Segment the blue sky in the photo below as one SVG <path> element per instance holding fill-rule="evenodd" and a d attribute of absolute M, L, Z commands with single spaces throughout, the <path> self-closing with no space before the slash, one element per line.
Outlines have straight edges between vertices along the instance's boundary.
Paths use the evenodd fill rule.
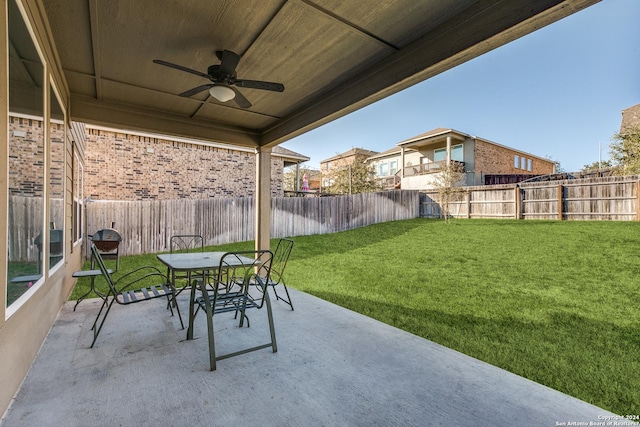
<path fill-rule="evenodd" d="M 375 151 L 383 151 L 394 147 L 398 142 L 438 127 L 451 128 L 559 162 L 565 171 L 578 171 L 586 164 L 597 161 L 600 147 L 602 160 L 608 159 L 612 135 L 619 131 L 622 110 L 640 102 L 640 0 L 604 0 L 597 4 L 394 95 L 286 142 L 282 146 L 310 157 L 306 165 L 318 169 L 320 161 L 355 147 L 361 147 Z"/>

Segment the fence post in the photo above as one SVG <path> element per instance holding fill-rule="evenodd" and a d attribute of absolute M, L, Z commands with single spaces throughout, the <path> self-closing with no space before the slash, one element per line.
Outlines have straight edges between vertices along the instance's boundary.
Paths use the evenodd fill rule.
<path fill-rule="evenodd" d="M 557 194 L 557 204 L 558 216 L 558 220 L 562 220 L 563 218 L 563 185 L 558 185 Z"/>
<path fill-rule="evenodd" d="M 514 199 L 515 207 L 515 219 L 517 220 L 522 219 L 522 207 L 521 194 L 521 190 L 520 188 L 517 184 L 514 189 L 514 193 L 515 201 Z"/>
<path fill-rule="evenodd" d="M 469 219 L 471 218 L 471 193 L 470 191 L 466 191 L 467 210 L 467 214 L 466 218 Z"/>

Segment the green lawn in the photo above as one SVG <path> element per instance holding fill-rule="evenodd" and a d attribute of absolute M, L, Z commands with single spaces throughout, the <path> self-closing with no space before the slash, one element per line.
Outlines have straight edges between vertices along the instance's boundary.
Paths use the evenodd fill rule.
<path fill-rule="evenodd" d="M 379 224 L 336 234 L 297 237 L 287 273 L 288 283 L 296 288 L 462 352 L 619 414 L 640 414 L 640 279 L 639 274 L 640 222 L 581 222 L 489 220 L 460 220 L 447 223 L 436 220 L 416 219 Z M 155 255 L 123 258 L 121 271 L 146 262 L 156 264 Z M 251 249 L 251 242 L 218 247 L 214 250 Z M 74 297 L 84 293 L 76 289 Z"/>

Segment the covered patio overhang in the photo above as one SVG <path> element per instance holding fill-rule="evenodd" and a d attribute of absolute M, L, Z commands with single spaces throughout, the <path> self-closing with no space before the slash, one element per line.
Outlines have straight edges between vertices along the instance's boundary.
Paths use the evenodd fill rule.
<path fill-rule="evenodd" d="M 256 246 L 265 248 L 269 240 L 269 174 L 271 148 L 285 141 L 431 77 L 591 5 L 599 0 L 541 0 L 534 2 L 515 0 L 414 1 L 408 0 L 381 3 L 377 1 L 245 0 L 241 2 L 200 0 L 181 2 L 69 0 L 29 0 L 34 10 L 42 10 L 47 19 L 44 35 L 55 48 L 66 94 L 71 120 L 117 128 L 145 131 L 245 146 L 256 149 L 257 160 L 257 191 Z M 207 73 L 210 66 L 220 64 L 215 51 L 229 50 L 241 56 L 236 68 L 238 78 L 282 83 L 285 91 L 279 92 L 243 87 L 236 88 L 252 105 L 244 109 L 235 101 L 218 102 L 205 89 L 191 96 L 178 96 L 189 89 L 211 82 L 197 73 Z M 163 60 L 197 72 L 190 72 L 157 64 L 153 60 Z"/>
<path fill-rule="evenodd" d="M 0 392 L 0 411 L 5 409 L 19 387 L 75 283 L 71 273 L 82 267 L 81 251 L 82 233 L 72 234 L 82 215 L 75 210 L 76 165 L 85 160 L 79 123 L 235 145 L 256 150 L 256 247 L 268 247 L 270 238 L 270 179 L 271 151 L 281 143 L 438 74 L 598 2 L 594 0 L 538 0 L 530 3 L 519 0 L 399 0 L 387 3 L 376 0 L 224 0 L 157 1 L 143 0 L 10 0 L 4 3 L 4 15 L 0 21 L 4 43 L 0 44 L 6 67 L 0 67 L 4 90 L 0 90 L 4 152 L 0 166 L 5 183 L 0 195 L 5 206 L 10 207 L 10 172 L 17 170 L 8 157 L 13 147 L 28 147 L 20 135 L 11 141 L 10 122 L 14 117 L 40 122 L 43 130 L 36 138 L 38 172 L 43 190 L 35 200 L 43 207 L 32 230 L 48 232 L 52 210 L 48 201 L 52 186 L 51 138 L 46 121 L 63 120 L 68 134 L 63 139 L 63 184 L 64 260 L 48 270 L 46 256 L 37 264 L 45 274 L 21 296 L 20 304 L 7 302 L 9 260 L 0 264 L 0 275 L 6 278 L 0 298 L 0 370 L 3 386 Z M 226 50 L 238 54 L 237 79 L 282 83 L 284 92 L 237 86 L 236 98 L 247 102 L 220 102 L 211 97 L 207 87 L 180 97 L 191 89 L 213 84 L 206 74 L 220 64 L 215 52 Z M 9 252 L 9 207 L 1 212 L 0 238 L 6 256 Z M 92 358 L 101 354 L 86 352 L 82 367 L 104 379 L 104 371 L 96 370 Z M 352 326 L 345 321 L 337 326 L 342 334 Z M 102 393 L 91 396 L 94 401 L 116 395 Z M 168 61 L 179 68 L 160 65 L 153 60 Z M 399 372 L 404 375 L 412 369 L 403 364 Z M 330 353 L 324 360 L 339 358 L 342 354 Z M 316 331 L 301 328 L 312 339 Z M 191 383 L 182 390 L 184 396 L 191 391 Z M 127 369 L 121 377 L 132 381 Z M 140 372 L 148 367 L 141 365 L 134 369 Z M 227 83 L 236 75 L 227 75 Z"/>
<path fill-rule="evenodd" d="M 447 163 L 451 163 L 451 148 L 455 141 L 464 141 L 465 139 L 472 138 L 471 136 L 452 129 L 437 128 L 433 130 L 401 142 L 397 144 L 400 148 L 401 164 L 403 165 L 401 175 L 403 177 L 414 174 L 430 173 L 432 168 L 424 167 L 427 165 L 416 165 L 414 173 L 407 173 L 406 168 L 405 155 L 408 150 L 422 152 L 434 146 L 442 146 L 446 147 L 446 157 L 443 161 Z M 432 169 L 436 171 L 440 168 L 436 167 Z"/>

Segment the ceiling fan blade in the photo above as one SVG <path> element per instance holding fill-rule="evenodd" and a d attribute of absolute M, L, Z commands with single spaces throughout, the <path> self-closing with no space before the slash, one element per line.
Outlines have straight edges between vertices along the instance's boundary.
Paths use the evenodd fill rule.
<path fill-rule="evenodd" d="M 221 59 L 220 70 L 222 73 L 230 76 L 233 75 L 241 57 L 235 53 L 228 50 L 224 50 L 221 55 Z"/>
<path fill-rule="evenodd" d="M 234 98 L 234 100 L 237 104 L 239 106 L 242 108 L 249 108 L 253 105 L 243 96 L 241 92 L 232 86 L 230 86 L 233 91 L 234 91 L 236 95 Z"/>
<path fill-rule="evenodd" d="M 157 59 L 156 59 L 152 61 L 157 64 L 162 65 L 179 70 L 183 71 L 203 77 L 208 79 L 212 79 L 209 75 L 196 70 L 191 69 L 180 65 L 175 64 L 165 61 Z"/>
<path fill-rule="evenodd" d="M 179 96 L 184 97 L 190 97 L 194 95 L 210 88 L 215 85 L 213 84 L 206 84 L 199 86 L 186 91 L 180 94 L 179 95 Z"/>
<path fill-rule="evenodd" d="M 241 87 L 273 91 L 280 92 L 284 92 L 284 85 L 279 83 L 275 83 L 262 81 L 246 80 L 235 80 L 234 85 Z"/>

